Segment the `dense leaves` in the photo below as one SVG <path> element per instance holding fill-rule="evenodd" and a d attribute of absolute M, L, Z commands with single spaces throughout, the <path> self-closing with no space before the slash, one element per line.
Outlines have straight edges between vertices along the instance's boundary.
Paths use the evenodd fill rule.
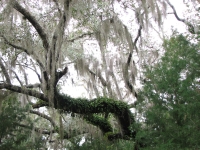
<path fill-rule="evenodd" d="M 41 137 L 42 136 L 37 135 L 33 136 L 33 134 L 38 134 L 30 130 L 32 128 L 31 126 L 31 122 L 27 117 L 27 112 L 29 108 L 27 107 L 22 108 L 17 100 L 15 96 L 9 96 L 9 97 L 5 99 L 2 105 L 0 113 L 0 150 L 19 150 L 34 149 L 38 149 L 43 146 L 43 141 Z M 27 127 L 28 129 L 21 127 L 21 123 L 26 123 L 28 126 Z"/>
<path fill-rule="evenodd" d="M 200 127 L 200 112 L 199 114 L 200 103 L 199 99 L 200 95 L 199 87 L 200 67 L 200 55 L 198 47 L 199 45 L 193 43 L 186 38 L 182 35 L 178 35 L 174 34 L 169 40 L 165 40 L 163 46 L 166 51 L 163 57 L 159 63 L 152 67 L 148 67 L 145 73 L 146 77 L 146 83 L 140 95 L 138 107 L 138 111 L 144 115 L 140 118 L 144 120 L 144 123 L 141 128 L 143 131 L 139 132 L 137 136 L 139 141 L 145 143 L 149 147 L 153 149 L 198 149 L 200 146 L 199 141 L 200 137 L 200 133 L 198 131 Z"/>
<path fill-rule="evenodd" d="M 122 150 L 120 149 L 127 150 L 133 150 L 134 144 L 136 144 L 132 141 L 122 140 L 120 140 L 113 142 L 108 141 L 104 139 L 90 139 L 90 140 L 86 142 L 81 145 L 79 143 L 71 147 L 68 148 L 71 150 L 77 150 L 75 149 L 82 150 Z"/>

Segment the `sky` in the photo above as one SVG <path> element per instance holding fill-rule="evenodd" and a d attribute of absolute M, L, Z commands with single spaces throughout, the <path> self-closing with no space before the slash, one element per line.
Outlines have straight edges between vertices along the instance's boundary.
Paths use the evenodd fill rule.
<path fill-rule="evenodd" d="M 181 32 L 185 32 L 186 29 L 184 23 L 183 23 L 179 21 L 175 18 L 174 14 L 170 14 L 172 15 L 168 15 L 168 17 L 166 19 L 166 23 L 164 25 L 164 32 L 167 32 L 171 30 L 171 27 L 173 27 L 177 28 L 177 31 Z M 180 18 L 184 18 L 184 16 L 183 15 L 186 9 L 186 7 L 184 3 L 183 4 L 183 0 L 170 0 L 170 2 L 175 8 L 177 13 Z M 173 12 L 171 8 L 169 10 L 168 8 L 168 13 L 172 13 Z"/>

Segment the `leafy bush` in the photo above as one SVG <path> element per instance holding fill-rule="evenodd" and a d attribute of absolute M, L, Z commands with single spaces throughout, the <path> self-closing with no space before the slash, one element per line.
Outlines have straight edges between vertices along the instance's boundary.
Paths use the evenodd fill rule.
<path fill-rule="evenodd" d="M 200 125 L 200 81 L 199 83 L 200 75 L 200 60 L 199 45 L 191 43 L 187 38 L 182 35 L 173 35 L 169 40 L 165 40 L 163 46 L 166 51 L 160 62 L 153 67 L 147 68 L 145 74 L 146 78 L 146 82 L 143 88 L 143 91 L 139 93 L 138 107 L 138 111 L 142 116 L 141 119 L 145 120 L 142 124 L 140 131 L 137 135 L 137 139 L 139 143 L 144 143 L 148 148 L 146 149 L 165 149 L 169 150 L 174 149 L 200 149 L 200 131 L 199 133 Z"/>
<path fill-rule="evenodd" d="M 119 140 L 113 141 L 109 141 L 103 138 L 101 139 L 94 139 L 91 141 L 87 141 L 81 145 L 78 143 L 74 145 L 71 148 L 70 146 L 70 150 L 123 150 L 121 149 L 126 150 L 132 150 L 134 149 L 134 145 L 135 145 L 133 141 Z"/>
<path fill-rule="evenodd" d="M 31 122 L 29 121 L 27 112 L 29 108 L 28 106 L 24 107 L 21 107 L 15 96 L 8 96 L 3 102 L 0 110 L 0 150 L 17 150 L 38 149 L 42 147 L 43 142 L 41 137 L 39 136 L 33 136 L 33 132 L 29 129 L 24 128 L 20 126 L 20 123 L 25 123 L 31 127 Z"/>

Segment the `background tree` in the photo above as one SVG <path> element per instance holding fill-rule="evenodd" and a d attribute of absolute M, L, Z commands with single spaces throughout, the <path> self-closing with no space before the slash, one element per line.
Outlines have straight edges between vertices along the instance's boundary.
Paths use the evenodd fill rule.
<path fill-rule="evenodd" d="M 44 141 L 43 139 L 42 141 L 42 135 L 33 130 L 33 123 L 27 114 L 28 114 L 29 106 L 22 108 L 19 102 L 17 101 L 15 93 L 11 95 L 7 96 L 6 97 L 2 102 L 2 104 L 0 108 L 0 121 L 1 119 L 0 126 L 0 148 L 1 150 L 6 149 L 10 150 L 10 149 L 14 150 L 31 149 L 38 149 L 42 147 L 43 147 Z M 0 92 L 3 93 L 3 91 Z M 39 129 L 34 129 L 37 130 Z"/>
<path fill-rule="evenodd" d="M 200 148 L 199 141 L 200 134 L 196 132 L 199 127 L 199 123 L 200 115 L 198 111 L 197 111 L 200 106 L 199 97 L 200 96 L 199 89 L 199 84 L 200 70 L 198 69 L 200 65 L 199 56 L 200 58 L 198 47 L 199 49 L 199 43 L 195 44 L 190 41 L 182 35 L 175 34 L 169 39 L 165 40 L 163 46 L 165 50 L 165 53 L 160 62 L 158 62 L 154 67 L 148 67 L 145 73 L 146 78 L 146 82 L 140 95 L 138 107 L 142 115 L 144 120 L 144 124 L 141 132 L 137 134 L 141 139 L 145 140 L 148 145 L 152 147 L 152 149 L 196 149 Z"/>

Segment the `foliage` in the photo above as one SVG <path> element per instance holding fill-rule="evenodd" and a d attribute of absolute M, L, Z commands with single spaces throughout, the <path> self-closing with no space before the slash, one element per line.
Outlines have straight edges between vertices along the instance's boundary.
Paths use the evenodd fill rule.
<path fill-rule="evenodd" d="M 167 6 L 171 6 L 173 13 L 177 20 L 181 21 L 193 31 L 194 26 L 186 20 L 179 18 L 174 8 L 168 1 L 162 0 L 110 0 L 106 1 L 94 0 L 37 0 L 4 0 L 0 2 L 0 75 L 0 89 L 7 92 L 15 92 L 23 98 L 24 102 L 28 103 L 32 106 L 29 111 L 34 117 L 43 119 L 46 121 L 36 122 L 33 127 L 31 121 L 24 125 L 24 130 L 19 126 L 20 131 L 25 131 L 28 129 L 33 132 L 37 131 L 42 134 L 46 139 L 48 148 L 59 149 L 63 148 L 67 139 L 79 137 L 84 133 L 90 134 L 90 128 L 93 124 L 102 131 L 104 136 L 108 139 L 122 138 L 131 140 L 135 138 L 136 130 L 135 120 L 129 108 L 128 104 L 122 101 L 131 102 L 137 98 L 138 94 L 135 88 L 138 77 L 138 70 L 146 62 L 153 63 L 158 56 L 155 46 L 157 39 L 153 40 L 149 38 L 149 34 L 154 35 L 154 30 L 162 31 L 162 24 L 167 13 Z M 82 91 L 75 88 L 80 86 L 84 86 L 86 98 L 75 98 L 61 94 L 61 91 L 69 95 L 80 96 Z M 116 129 L 107 116 L 111 114 L 120 130 L 114 130 Z M 19 118 L 15 121 L 24 122 L 27 118 Z M 86 130 L 82 125 L 83 122 L 88 125 Z M 22 133 L 14 128 L 17 135 Z M 69 124 L 74 121 L 78 123 Z"/>
<path fill-rule="evenodd" d="M 134 134 L 131 134 L 131 130 L 129 129 L 130 125 L 134 123 L 134 117 L 130 110 L 129 111 L 129 106 L 125 102 L 119 101 L 109 98 L 101 97 L 90 100 L 89 99 L 77 98 L 73 98 L 67 95 L 63 94 L 58 94 L 57 97 L 57 102 L 55 102 L 55 108 L 57 108 L 57 104 L 59 109 L 61 109 L 65 111 L 83 114 L 85 119 L 92 124 L 97 126 L 101 129 L 103 133 L 110 132 L 112 131 L 112 128 L 109 122 L 107 117 L 104 117 L 110 113 L 119 120 L 119 122 L 123 131 L 122 131 L 124 135 L 130 136 L 134 136 Z M 100 116 L 101 114 L 105 114 L 105 116 Z M 99 115 L 94 115 L 97 114 Z"/>
<path fill-rule="evenodd" d="M 78 150 L 76 149 L 81 150 L 123 150 L 121 149 L 126 150 L 133 150 L 134 146 L 134 142 L 132 141 L 121 140 L 111 141 L 113 142 L 109 141 L 108 141 L 104 139 L 92 139 L 87 141 L 81 145 L 78 143 L 69 148 L 69 150 Z"/>
<path fill-rule="evenodd" d="M 21 122 L 25 123 L 25 121 L 28 125 L 32 125 L 27 116 L 27 112 L 29 109 L 29 107 L 21 107 L 19 102 L 17 101 L 16 96 L 8 96 L 3 102 L 1 109 L 0 116 L 0 150 L 15 150 L 38 149 L 43 146 L 42 145 L 43 141 L 39 135 L 34 135 L 34 131 L 20 127 Z"/>
<path fill-rule="evenodd" d="M 200 103 L 199 99 L 200 95 L 199 87 L 200 69 L 200 61 L 199 44 L 195 44 L 190 41 L 182 35 L 174 34 L 169 40 L 165 40 L 163 46 L 166 52 L 159 63 L 152 67 L 147 67 L 145 74 L 146 78 L 146 82 L 140 95 L 138 102 L 138 110 L 142 115 L 141 120 L 144 120 L 141 127 L 141 131 L 137 135 L 138 143 L 143 142 L 148 148 L 146 149 L 199 149 L 200 147 L 199 143 L 200 135 L 198 131 L 200 127 L 200 112 L 198 111 L 200 107 Z"/>

